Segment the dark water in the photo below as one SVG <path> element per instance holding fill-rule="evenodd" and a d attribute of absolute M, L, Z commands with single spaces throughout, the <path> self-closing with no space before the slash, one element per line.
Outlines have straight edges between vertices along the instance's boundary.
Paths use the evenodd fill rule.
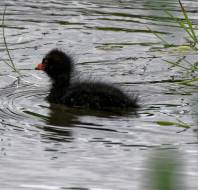
<path fill-rule="evenodd" d="M 16 75 L 2 60 L 8 59 L 3 41 L 2 32 L 0 30 L 0 55 L 1 59 L 0 81 L 0 189 L 7 190 L 43 190 L 75 189 L 82 190 L 132 190 L 153 189 L 152 185 L 160 179 L 151 176 L 155 169 L 155 162 L 162 160 L 163 165 L 172 165 L 166 160 L 171 160 L 174 166 L 173 174 L 176 178 L 173 182 L 175 189 L 198 189 L 198 169 L 197 128 L 197 87 L 191 86 L 186 86 L 176 83 L 172 79 L 182 80 L 185 75 L 178 69 L 170 69 L 170 65 L 165 64 L 164 59 L 174 59 L 186 55 L 191 60 L 198 60 L 197 52 L 189 51 L 182 52 L 175 48 L 164 48 L 160 41 L 148 30 L 148 26 L 154 31 L 162 34 L 165 39 L 176 44 L 185 44 L 185 33 L 174 23 L 170 20 L 163 10 L 168 10 L 177 16 L 181 15 L 177 1 L 157 0 L 87 0 L 83 1 L 73 0 L 34 0 L 8 0 L 0 2 L 1 15 L 6 4 L 5 28 L 6 38 L 13 60 L 24 76 L 19 82 Z M 125 115 L 112 115 L 105 113 L 65 108 L 61 106 L 51 105 L 44 99 L 48 92 L 50 83 L 46 75 L 34 70 L 35 65 L 40 62 L 44 54 L 54 47 L 60 48 L 71 54 L 76 62 L 76 68 L 80 73 L 80 77 L 108 81 L 120 85 L 124 90 L 138 95 L 142 106 L 136 113 L 129 113 Z M 194 23 L 198 23 L 197 5 L 196 1 L 183 1 Z M 184 128 L 178 125 L 162 125 L 164 121 L 189 124 L 190 128 Z"/>

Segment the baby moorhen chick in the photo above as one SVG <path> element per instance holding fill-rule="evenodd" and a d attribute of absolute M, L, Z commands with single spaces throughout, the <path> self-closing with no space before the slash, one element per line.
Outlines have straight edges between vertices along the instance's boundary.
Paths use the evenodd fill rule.
<path fill-rule="evenodd" d="M 71 78 L 74 66 L 72 59 L 66 54 L 60 50 L 56 49 L 53 49 L 43 58 L 42 63 L 38 64 L 36 68 L 38 70 L 42 70 L 52 79 L 52 84 L 50 92 L 47 99 L 50 103 L 63 104 L 69 107 L 80 107 L 98 110 L 113 110 L 117 108 L 122 109 L 134 109 L 138 107 L 137 100 L 136 96 L 127 94 L 123 92 L 118 88 L 114 86 L 102 82 L 82 81 L 78 81 L 72 82 Z"/>

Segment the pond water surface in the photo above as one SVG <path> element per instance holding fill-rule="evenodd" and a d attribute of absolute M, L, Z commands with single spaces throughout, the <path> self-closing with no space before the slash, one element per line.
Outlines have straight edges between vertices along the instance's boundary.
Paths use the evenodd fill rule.
<path fill-rule="evenodd" d="M 172 48 L 165 48 L 147 27 L 160 34 L 167 40 L 176 44 L 185 44 L 185 33 L 173 22 L 168 17 L 164 10 L 172 11 L 174 15 L 181 15 L 178 1 L 158 0 L 46 0 L 8 0 L 0 2 L 0 9 L 2 15 L 6 4 L 5 26 L 6 40 L 15 64 L 24 76 L 18 82 L 17 75 L 2 61 L 8 58 L 3 41 L 2 31 L 0 31 L 0 52 L 1 58 L 0 83 L 0 189 L 7 190 L 43 190 L 73 189 L 80 190 L 129 190 L 156 189 L 152 186 L 160 179 L 151 175 L 155 170 L 155 162 L 162 160 L 163 165 L 170 166 L 169 160 L 174 166 L 173 175 L 175 179 L 173 183 L 174 189 L 188 189 L 192 190 L 198 188 L 198 169 L 197 108 L 198 104 L 197 87 L 182 85 L 172 79 L 182 80 L 185 74 L 179 69 L 171 68 L 164 60 L 173 60 L 185 55 L 191 60 L 198 60 L 197 51 L 182 52 Z M 44 99 L 49 92 L 50 82 L 44 73 L 34 70 L 35 66 L 49 50 L 56 47 L 61 48 L 74 57 L 76 69 L 81 79 L 108 81 L 120 86 L 125 91 L 138 95 L 141 107 L 136 114 L 132 112 L 122 115 L 67 108 L 55 105 L 51 105 Z M 197 1 L 183 1 L 193 22 L 198 23 Z M 188 129 L 176 123 L 183 123 L 190 125 Z M 165 125 L 166 121 L 175 123 L 175 125 Z"/>

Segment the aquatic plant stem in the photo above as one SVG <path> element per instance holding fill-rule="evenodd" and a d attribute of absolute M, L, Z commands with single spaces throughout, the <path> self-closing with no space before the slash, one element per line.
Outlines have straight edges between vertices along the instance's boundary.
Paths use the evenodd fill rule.
<path fill-rule="evenodd" d="M 196 46 L 198 43 L 198 39 L 195 33 L 192 22 L 191 21 L 188 16 L 187 12 L 184 7 L 181 1 L 182 0 L 178 0 L 181 10 L 182 13 L 184 18 L 184 22 L 182 19 L 175 16 L 170 13 L 171 12 L 165 11 L 167 15 L 178 23 L 183 30 L 187 33 L 190 38 L 191 38 L 192 42 L 191 46 L 196 49 L 197 49 Z"/>
<path fill-rule="evenodd" d="M 7 44 L 5 34 L 5 27 L 4 26 L 6 25 L 4 25 L 6 10 L 6 5 L 3 13 L 2 24 L 2 31 L 4 44 L 9 58 L 9 60 L 11 64 L 7 63 L 9 62 L 3 61 L 16 72 L 19 74 L 20 77 L 21 75 L 19 71 L 18 71 L 11 57 Z"/>
<path fill-rule="evenodd" d="M 181 2 L 181 0 L 178 0 L 183 14 L 186 21 L 189 27 L 190 31 L 191 31 L 192 39 L 194 39 L 194 42 L 198 43 L 198 40 L 196 35 L 194 31 L 192 23 L 188 17 L 187 13 Z"/>
<path fill-rule="evenodd" d="M 170 46 L 171 48 L 172 44 L 170 44 L 166 41 L 159 35 L 155 32 L 153 31 L 147 26 L 147 29 L 152 33 L 164 43 L 164 45 L 169 46 Z"/>

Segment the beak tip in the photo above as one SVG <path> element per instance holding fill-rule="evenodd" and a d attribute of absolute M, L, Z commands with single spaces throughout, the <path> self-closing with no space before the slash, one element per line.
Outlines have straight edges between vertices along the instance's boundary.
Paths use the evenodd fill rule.
<path fill-rule="evenodd" d="M 44 70 L 44 65 L 41 63 L 39 64 L 35 67 L 35 70 Z"/>

